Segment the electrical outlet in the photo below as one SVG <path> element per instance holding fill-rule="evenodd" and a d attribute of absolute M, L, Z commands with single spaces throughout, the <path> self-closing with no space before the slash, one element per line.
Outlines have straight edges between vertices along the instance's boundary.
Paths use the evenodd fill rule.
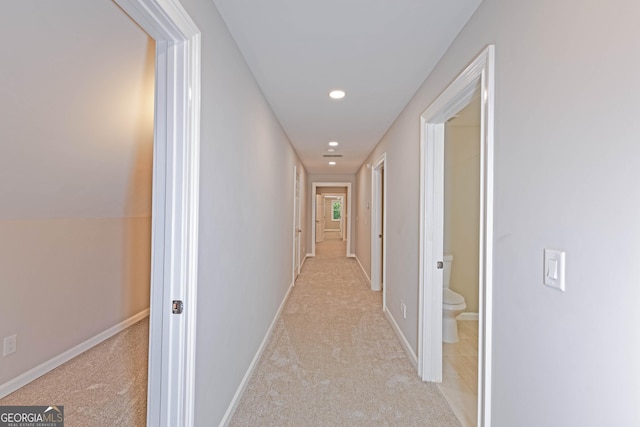
<path fill-rule="evenodd" d="M 406 305 L 401 299 L 400 303 L 400 307 L 403 318 L 406 319 Z"/>
<path fill-rule="evenodd" d="M 5 337 L 3 343 L 3 357 L 5 357 L 15 352 L 16 352 L 17 346 L 17 335 L 13 335 L 11 336 Z"/>

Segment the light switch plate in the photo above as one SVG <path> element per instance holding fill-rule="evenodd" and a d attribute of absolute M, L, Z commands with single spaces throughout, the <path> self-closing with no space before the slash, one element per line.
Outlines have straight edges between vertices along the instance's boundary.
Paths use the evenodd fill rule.
<path fill-rule="evenodd" d="M 544 285 L 558 289 L 564 292 L 565 290 L 565 264 L 566 252 L 564 251 L 549 249 L 544 249 Z"/>

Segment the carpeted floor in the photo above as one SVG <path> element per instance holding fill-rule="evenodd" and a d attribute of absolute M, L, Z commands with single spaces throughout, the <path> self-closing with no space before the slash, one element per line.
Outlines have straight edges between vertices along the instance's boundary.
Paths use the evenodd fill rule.
<path fill-rule="evenodd" d="M 381 294 L 370 291 L 356 261 L 345 257 L 345 241 L 329 240 L 317 245 L 316 257 L 307 260 L 264 353 L 230 424 L 236 426 L 266 427 L 271 426 L 429 426 L 438 427 L 461 426 L 436 386 L 420 380 L 408 359 L 399 341 L 381 310 Z M 147 355 L 148 351 L 148 319 L 145 319 L 8 396 L 0 400 L 0 405 L 64 405 L 66 426 L 144 426 L 146 422 Z"/>
<path fill-rule="evenodd" d="M 64 405 L 65 426 L 71 427 L 100 426 L 137 427 L 146 425 L 146 406 L 148 343 L 148 318 L 146 318 L 9 395 L 0 400 L 0 406 L 17 405 Z"/>
<path fill-rule="evenodd" d="M 345 257 L 345 242 L 332 240 L 317 244 L 317 256 L 307 260 L 269 342 L 230 423 L 234 426 L 424 426 L 444 427 L 461 425 L 436 386 L 421 381 L 407 357 L 397 337 L 381 311 L 381 294 L 370 291 L 356 261 Z"/>

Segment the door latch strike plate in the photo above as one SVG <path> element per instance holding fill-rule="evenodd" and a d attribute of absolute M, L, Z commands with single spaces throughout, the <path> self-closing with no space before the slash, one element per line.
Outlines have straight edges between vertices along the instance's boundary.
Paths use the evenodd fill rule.
<path fill-rule="evenodd" d="M 172 305 L 172 313 L 175 314 L 181 314 L 183 311 L 184 306 L 183 301 L 179 300 L 173 300 Z"/>

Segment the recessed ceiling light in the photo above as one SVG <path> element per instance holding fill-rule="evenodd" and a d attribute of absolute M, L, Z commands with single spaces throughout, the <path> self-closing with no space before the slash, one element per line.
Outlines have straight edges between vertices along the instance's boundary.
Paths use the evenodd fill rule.
<path fill-rule="evenodd" d="M 335 141 L 331 141 L 330 143 L 329 141 L 329 146 L 334 147 L 338 146 L 339 144 L 339 143 Z"/>
<path fill-rule="evenodd" d="M 330 148 L 326 151 L 331 152 L 335 152 L 335 149 L 334 148 Z"/>
<path fill-rule="evenodd" d="M 345 97 L 346 93 L 342 90 L 336 89 L 337 90 L 332 90 L 329 94 L 329 96 L 333 99 L 341 99 Z"/>
<path fill-rule="evenodd" d="M 336 165 L 336 162 L 334 161 L 331 161 L 330 160 L 329 165 L 333 166 Z"/>

